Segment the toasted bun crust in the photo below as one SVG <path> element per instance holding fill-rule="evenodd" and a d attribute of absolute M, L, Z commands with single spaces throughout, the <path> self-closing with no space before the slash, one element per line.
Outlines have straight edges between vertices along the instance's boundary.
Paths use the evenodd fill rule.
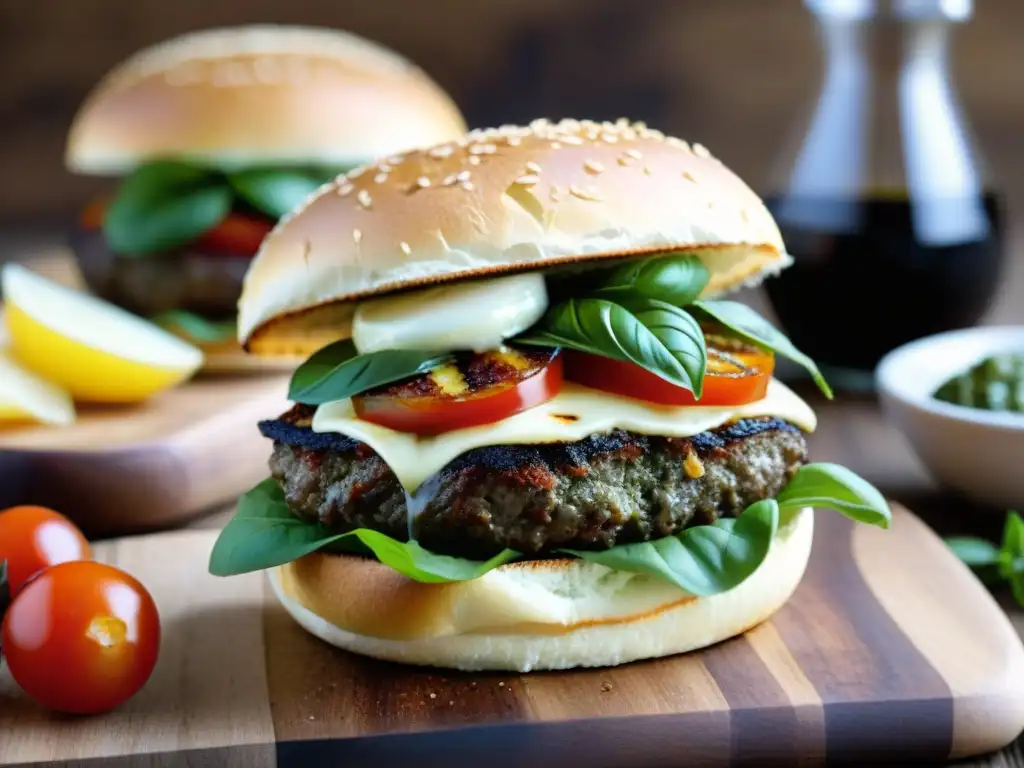
<path fill-rule="evenodd" d="M 506 127 L 472 132 L 460 140 L 413 152 L 350 173 L 326 185 L 274 228 L 247 272 L 239 308 L 239 340 L 254 353 L 307 352 L 329 340 L 345 337 L 355 299 L 438 282 L 676 250 L 697 251 L 712 272 L 708 296 L 757 281 L 789 264 L 777 225 L 759 197 L 738 177 L 705 150 L 637 124 L 539 120 L 524 128 Z"/>
<path fill-rule="evenodd" d="M 109 73 L 91 93 L 73 121 L 66 148 L 65 161 L 71 171 L 98 174 L 125 173 L 144 159 L 160 156 L 188 158 L 224 166 L 289 163 L 354 165 L 406 149 L 452 139 L 466 132 L 462 115 L 447 94 L 420 69 L 393 51 L 351 34 L 335 30 L 304 27 L 258 25 L 207 30 L 183 35 L 136 53 Z"/>
<path fill-rule="evenodd" d="M 270 572 L 274 593 L 299 624 L 325 642 L 356 653 L 397 662 L 470 670 L 504 670 L 521 671 L 617 665 L 636 660 L 661 657 L 698 649 L 739 634 L 768 618 L 789 599 L 806 569 L 813 536 L 813 511 L 806 508 L 779 532 L 763 565 L 746 581 L 731 591 L 699 599 L 664 581 L 576 560 L 534 561 L 504 566 L 474 581 L 443 584 L 424 584 L 412 581 L 375 561 L 348 556 L 314 554 Z"/>

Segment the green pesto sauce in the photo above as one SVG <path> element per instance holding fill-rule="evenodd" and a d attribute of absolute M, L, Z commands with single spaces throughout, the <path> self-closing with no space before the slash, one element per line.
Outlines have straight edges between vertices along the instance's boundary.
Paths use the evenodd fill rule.
<path fill-rule="evenodd" d="M 993 411 L 1024 412 L 1024 353 L 998 355 L 987 358 L 967 371 L 948 380 L 935 391 L 933 396 L 938 400 L 963 406 Z"/>

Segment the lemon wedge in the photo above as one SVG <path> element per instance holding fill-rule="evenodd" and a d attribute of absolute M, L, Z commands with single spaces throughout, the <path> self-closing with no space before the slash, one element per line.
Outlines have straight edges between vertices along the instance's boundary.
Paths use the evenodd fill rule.
<path fill-rule="evenodd" d="M 61 389 L 31 373 L 0 352 L 0 424 L 7 422 L 21 423 L 34 422 L 58 426 L 65 426 L 75 422 L 75 411 L 73 403 L 69 395 Z"/>
<path fill-rule="evenodd" d="M 17 264 L 6 264 L 0 274 L 0 283 L 5 301 L 5 319 L 12 357 L 26 368 L 65 390 L 74 400 L 110 403 L 138 402 L 187 379 L 197 371 L 203 362 L 203 354 L 199 349 L 151 323 L 95 297 L 55 283 Z"/>

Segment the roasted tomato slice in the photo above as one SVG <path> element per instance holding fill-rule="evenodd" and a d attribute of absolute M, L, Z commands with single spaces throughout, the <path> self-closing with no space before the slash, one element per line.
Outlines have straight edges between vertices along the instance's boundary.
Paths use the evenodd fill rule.
<path fill-rule="evenodd" d="M 764 397 L 774 369 L 774 356 L 770 353 L 726 336 L 706 335 L 708 362 L 701 397 L 698 401 L 690 391 L 669 382 L 637 365 L 579 352 L 566 351 L 565 374 L 567 379 L 603 391 L 665 405 L 680 406 L 690 405 L 713 406 L 739 405 L 756 401 Z"/>
<path fill-rule="evenodd" d="M 479 354 L 457 354 L 454 362 L 423 375 L 374 390 L 352 398 L 354 410 L 360 419 L 396 430 L 423 435 L 432 435 L 496 422 L 550 400 L 559 392 L 562 384 L 562 359 L 557 350 L 529 350 L 506 348 Z"/>
<path fill-rule="evenodd" d="M 196 242 L 197 247 L 212 253 L 243 257 L 251 257 L 257 252 L 263 240 L 267 236 L 274 226 L 270 220 L 242 213 L 232 212 L 216 226 L 202 235 Z"/>

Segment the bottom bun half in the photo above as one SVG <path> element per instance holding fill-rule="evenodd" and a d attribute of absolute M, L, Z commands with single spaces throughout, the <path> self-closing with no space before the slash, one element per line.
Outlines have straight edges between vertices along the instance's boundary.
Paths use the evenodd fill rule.
<path fill-rule="evenodd" d="M 709 597 L 695 597 L 659 578 L 609 569 L 596 563 L 564 559 L 511 563 L 472 581 L 437 584 L 418 583 L 369 558 L 316 553 L 272 570 L 269 575 L 274 592 L 290 615 L 305 629 L 329 644 L 366 656 L 403 663 L 467 670 L 527 671 L 609 666 L 692 651 L 738 635 L 767 619 L 790 598 L 805 572 L 813 538 L 813 511 L 806 508 L 780 529 L 765 561 L 751 577 L 732 590 Z"/>

